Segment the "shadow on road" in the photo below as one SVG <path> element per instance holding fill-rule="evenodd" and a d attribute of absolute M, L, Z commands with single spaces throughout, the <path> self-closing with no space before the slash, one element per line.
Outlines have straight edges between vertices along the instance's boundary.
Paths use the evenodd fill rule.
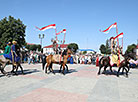
<path fill-rule="evenodd" d="M 112 73 L 110 70 L 106 70 L 105 72 L 102 72 L 102 74 L 107 75 L 113 75 L 117 76 L 117 71 L 115 70 L 114 69 Z M 119 76 L 122 75 L 126 75 L 126 72 L 119 72 Z"/>

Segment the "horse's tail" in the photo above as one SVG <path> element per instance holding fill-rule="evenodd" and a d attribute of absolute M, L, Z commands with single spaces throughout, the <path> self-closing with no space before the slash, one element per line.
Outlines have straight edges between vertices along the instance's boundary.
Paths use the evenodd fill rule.
<path fill-rule="evenodd" d="M 100 68 L 103 64 L 103 58 L 105 57 L 102 57 L 99 61 L 99 66 Z"/>

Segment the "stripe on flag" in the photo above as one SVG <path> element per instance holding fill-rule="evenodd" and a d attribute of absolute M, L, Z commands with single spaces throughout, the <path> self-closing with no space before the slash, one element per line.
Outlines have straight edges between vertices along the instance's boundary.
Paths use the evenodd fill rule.
<path fill-rule="evenodd" d="M 56 24 L 51 24 L 49 25 L 41 28 L 35 27 L 38 29 L 41 31 L 42 31 L 53 28 L 54 29 L 56 29 Z"/>
<path fill-rule="evenodd" d="M 121 33 L 115 37 L 114 38 L 114 39 L 118 38 L 122 38 L 123 36 L 123 32 Z"/>
<path fill-rule="evenodd" d="M 55 34 L 58 35 L 61 33 L 65 33 L 64 34 L 66 33 L 66 29 L 63 29 L 63 30 Z"/>
<path fill-rule="evenodd" d="M 106 29 L 102 31 L 100 29 L 100 32 L 109 33 L 110 29 L 113 28 L 117 27 L 117 23 L 115 21 L 115 23 L 111 25 Z"/>

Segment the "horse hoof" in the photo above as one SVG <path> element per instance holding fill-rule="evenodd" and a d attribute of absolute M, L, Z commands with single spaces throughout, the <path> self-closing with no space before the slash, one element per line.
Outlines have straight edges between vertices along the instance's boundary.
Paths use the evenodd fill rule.
<path fill-rule="evenodd" d="M 100 75 L 100 73 L 97 73 L 97 75 Z"/>
<path fill-rule="evenodd" d="M 61 71 L 62 70 L 59 70 L 59 74 Z"/>

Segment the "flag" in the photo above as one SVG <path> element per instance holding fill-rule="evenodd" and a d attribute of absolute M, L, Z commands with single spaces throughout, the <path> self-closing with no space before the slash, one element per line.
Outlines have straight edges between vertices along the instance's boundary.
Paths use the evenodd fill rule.
<path fill-rule="evenodd" d="M 41 28 L 35 27 L 38 29 L 41 31 L 42 31 L 53 28 L 54 29 L 56 29 L 56 24 L 52 24 Z"/>
<path fill-rule="evenodd" d="M 114 24 L 110 25 L 107 29 L 102 31 L 100 29 L 100 32 L 109 33 L 110 29 L 113 28 L 117 27 L 117 23 L 115 22 Z"/>
<path fill-rule="evenodd" d="M 66 29 L 63 29 L 63 30 L 55 34 L 58 35 L 61 33 L 66 33 Z"/>
<path fill-rule="evenodd" d="M 114 38 L 114 39 L 118 38 L 122 38 L 123 36 L 123 32 L 121 33 L 115 37 Z"/>
<path fill-rule="evenodd" d="M 40 28 L 36 26 L 35 27 L 40 30 Z"/>

